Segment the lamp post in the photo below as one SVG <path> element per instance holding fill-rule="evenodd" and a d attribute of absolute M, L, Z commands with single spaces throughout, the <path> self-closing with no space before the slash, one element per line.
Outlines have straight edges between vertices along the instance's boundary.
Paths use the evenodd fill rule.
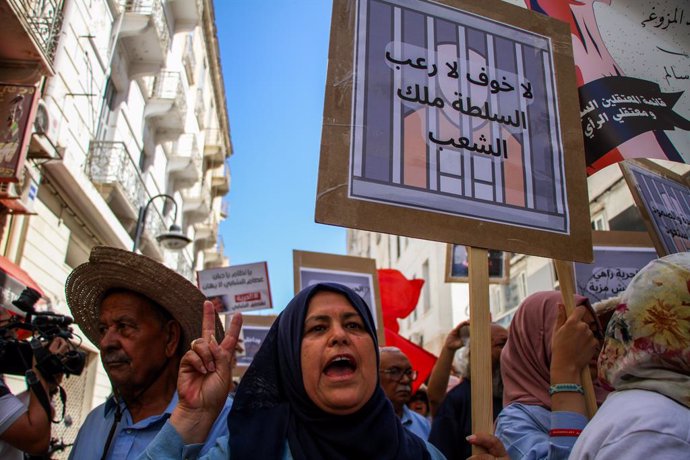
<path fill-rule="evenodd" d="M 173 223 L 169 228 L 167 232 L 162 233 L 156 236 L 156 239 L 160 245 L 169 250 L 180 250 L 190 243 L 191 239 L 182 233 L 181 227 Z M 149 199 L 145 206 L 140 209 L 135 231 L 134 241 L 132 251 L 135 252 L 138 250 L 141 238 L 145 225 L 148 209 L 153 200 L 160 197 L 170 200 L 174 207 L 173 222 L 176 221 L 177 213 L 177 204 L 173 197 L 167 194 L 158 194 Z"/>

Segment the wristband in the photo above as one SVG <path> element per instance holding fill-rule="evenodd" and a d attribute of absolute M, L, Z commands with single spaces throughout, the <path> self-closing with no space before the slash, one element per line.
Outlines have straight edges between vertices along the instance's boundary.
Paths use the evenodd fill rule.
<path fill-rule="evenodd" d="M 563 392 L 576 392 L 584 395 L 584 391 L 583 387 L 579 384 L 567 383 L 563 383 L 561 384 L 555 384 L 550 386 L 549 390 L 549 394 L 552 395 Z"/>
<path fill-rule="evenodd" d="M 552 437 L 576 437 L 580 435 L 582 431 L 581 429 L 553 429 L 549 431 L 549 436 Z"/>

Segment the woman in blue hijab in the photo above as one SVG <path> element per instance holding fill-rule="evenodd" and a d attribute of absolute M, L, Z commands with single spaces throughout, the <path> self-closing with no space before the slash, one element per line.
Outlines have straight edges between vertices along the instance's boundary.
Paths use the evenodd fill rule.
<path fill-rule="evenodd" d="M 372 314 L 363 299 L 349 288 L 335 283 L 321 283 L 306 288 L 297 294 L 275 321 L 239 385 L 229 420 L 230 439 L 218 438 L 215 448 L 203 458 L 214 459 L 443 459 L 442 454 L 431 445 L 404 429 L 379 385 L 378 376 L 378 346 Z M 208 420 L 213 420 L 231 382 L 229 368 L 230 356 L 236 342 L 241 322 L 234 318 L 220 346 L 211 335 L 196 340 L 181 365 L 178 383 L 179 403 L 168 422 L 144 454 L 144 458 L 194 458 L 198 450 L 195 443 L 203 443 Z"/>

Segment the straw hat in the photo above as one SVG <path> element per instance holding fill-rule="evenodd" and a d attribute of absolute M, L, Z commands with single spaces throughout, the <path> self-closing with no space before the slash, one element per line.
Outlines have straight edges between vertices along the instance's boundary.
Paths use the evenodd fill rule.
<path fill-rule="evenodd" d="M 67 302 L 76 322 L 94 345 L 99 343 L 98 322 L 100 305 L 104 295 L 109 290 L 119 288 L 134 291 L 154 301 L 170 313 L 172 317 L 180 323 L 183 334 L 182 341 L 184 351 L 188 350 L 192 340 L 201 336 L 203 303 L 206 298 L 200 290 L 185 278 L 162 264 L 148 257 L 125 250 L 104 246 L 97 246 L 92 249 L 88 262 L 76 267 L 67 278 L 65 290 Z M 223 329 L 220 319 L 216 313 L 216 338 L 222 341 Z"/>

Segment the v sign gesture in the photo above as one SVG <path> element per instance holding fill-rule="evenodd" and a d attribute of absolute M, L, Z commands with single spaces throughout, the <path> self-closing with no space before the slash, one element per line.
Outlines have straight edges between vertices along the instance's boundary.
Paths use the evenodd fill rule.
<path fill-rule="evenodd" d="M 204 301 L 203 311 L 202 337 L 194 340 L 189 351 L 182 357 L 178 377 L 177 387 L 179 402 L 169 420 L 187 444 L 203 442 L 222 408 L 232 385 L 232 358 L 237 344 L 243 318 L 239 312 L 234 314 L 223 339 L 219 344 L 214 336 L 215 322 L 215 311 L 210 301 Z"/>

